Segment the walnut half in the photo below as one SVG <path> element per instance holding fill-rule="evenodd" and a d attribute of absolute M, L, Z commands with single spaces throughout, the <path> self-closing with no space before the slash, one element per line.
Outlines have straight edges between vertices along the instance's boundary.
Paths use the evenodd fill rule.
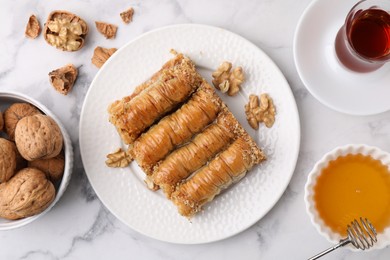
<path fill-rule="evenodd" d="M 267 128 L 272 127 L 275 121 L 276 110 L 272 98 L 267 94 L 265 93 L 260 95 L 260 104 L 259 99 L 256 95 L 251 94 L 249 97 L 249 103 L 245 105 L 245 111 L 247 120 L 250 125 L 253 129 L 257 130 L 259 126 L 259 123 L 263 122 Z"/>
<path fill-rule="evenodd" d="M 117 149 L 117 150 L 112 153 L 111 153 L 106 156 L 107 158 L 106 162 L 105 162 L 108 167 L 121 168 L 128 166 L 133 159 L 128 151 L 124 151 L 120 148 Z"/>
<path fill-rule="evenodd" d="M 213 85 L 218 89 L 222 91 L 220 92 L 226 93 L 226 91 L 229 96 L 234 96 L 239 92 L 241 85 L 244 81 L 245 79 L 243 71 L 241 67 L 238 67 L 234 68 L 231 72 L 232 66 L 233 65 L 229 62 L 225 61 L 218 67 L 216 71 L 212 73 L 213 81 L 212 79 Z"/>
<path fill-rule="evenodd" d="M 99 46 L 95 48 L 93 56 L 91 60 L 94 65 L 99 68 L 101 68 L 106 61 L 110 58 L 112 54 L 114 54 L 117 49 L 116 48 L 112 48 L 108 49 Z"/>
<path fill-rule="evenodd" d="M 86 22 L 75 14 L 65 11 L 53 11 L 49 16 L 46 22 L 44 30 L 44 37 L 47 43 L 55 47 L 64 51 L 76 51 L 80 49 L 84 46 L 85 38 L 88 32 L 88 26 Z"/>
<path fill-rule="evenodd" d="M 41 31 L 41 28 L 37 18 L 35 15 L 31 15 L 29 18 L 25 31 L 26 38 L 27 37 L 33 39 L 37 38 L 39 35 Z"/>
<path fill-rule="evenodd" d="M 68 65 L 52 71 L 49 74 L 50 81 L 51 85 L 55 88 L 55 90 L 64 95 L 67 95 L 68 93 L 73 87 L 78 75 L 78 71 L 76 67 L 72 64 L 68 64 Z"/>

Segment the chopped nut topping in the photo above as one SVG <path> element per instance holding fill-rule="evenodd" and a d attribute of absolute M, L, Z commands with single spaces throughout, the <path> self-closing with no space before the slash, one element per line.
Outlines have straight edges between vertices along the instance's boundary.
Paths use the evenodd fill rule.
<path fill-rule="evenodd" d="M 229 96 L 233 96 L 237 94 L 239 91 L 241 85 L 245 79 L 244 76 L 243 72 L 241 67 L 234 68 L 231 72 L 232 66 L 233 65 L 229 62 L 225 61 L 218 67 L 216 71 L 212 73 L 213 81 L 213 85 L 224 93 L 227 92 Z"/>
<path fill-rule="evenodd" d="M 276 110 L 272 98 L 266 93 L 260 95 L 260 105 L 257 95 L 249 95 L 249 103 L 245 105 L 245 111 L 248 122 L 253 129 L 258 129 L 258 123 L 263 122 L 268 128 L 272 127 L 275 121 Z"/>
<path fill-rule="evenodd" d="M 124 23 L 129 24 L 132 20 L 134 12 L 134 9 L 130 7 L 129 9 L 121 13 L 120 14 L 121 17 Z"/>
<path fill-rule="evenodd" d="M 110 39 L 115 38 L 117 30 L 118 27 L 115 25 L 107 23 L 101 22 L 95 22 L 97 30 L 103 35 L 104 35 L 106 39 Z"/>
<path fill-rule="evenodd" d="M 44 33 L 45 40 L 51 45 L 59 49 L 66 51 L 77 51 L 83 47 L 85 38 L 88 32 L 88 27 L 84 20 L 77 16 L 71 13 L 63 11 L 55 11 L 50 14 L 45 26 Z"/>
<path fill-rule="evenodd" d="M 94 54 L 91 60 L 94 65 L 99 68 L 101 68 L 103 65 L 117 49 L 116 48 L 112 48 L 108 49 L 99 46 L 95 48 L 94 53 Z"/>
<path fill-rule="evenodd" d="M 78 75 L 78 71 L 76 67 L 72 64 L 69 64 L 65 66 L 55 70 L 49 73 L 50 82 L 53 87 L 60 93 L 64 95 L 67 95 L 69 91 L 71 91 Z"/>
<path fill-rule="evenodd" d="M 39 35 L 41 31 L 41 28 L 38 20 L 36 16 L 35 15 L 31 15 L 29 18 L 26 28 L 25 33 L 26 37 L 33 39 L 37 38 Z"/>
<path fill-rule="evenodd" d="M 124 151 L 120 148 L 119 147 L 116 151 L 106 156 L 108 158 L 105 163 L 108 167 L 121 168 L 128 166 L 133 159 L 130 155 L 128 151 Z"/>
<path fill-rule="evenodd" d="M 151 177 L 152 176 L 146 176 L 145 180 L 144 181 L 148 189 L 155 191 L 159 189 L 159 186 L 154 183 Z"/>

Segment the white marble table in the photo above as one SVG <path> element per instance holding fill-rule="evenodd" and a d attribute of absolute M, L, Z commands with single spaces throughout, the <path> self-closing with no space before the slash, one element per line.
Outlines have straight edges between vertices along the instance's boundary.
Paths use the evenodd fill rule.
<path fill-rule="evenodd" d="M 143 0 L 133 1 L 117 0 L 113 1 L 95 0 L 46 0 L 34 1 L 16 0 L 12 1 L 0 0 L 0 90 L 12 90 L 21 92 L 36 98 L 53 111 L 63 122 L 70 134 L 75 148 L 75 167 L 69 187 L 60 201 L 48 214 L 27 226 L 17 229 L 0 233 L 0 259 L 194 259 L 304 259 L 331 245 L 312 227 L 305 212 L 303 196 L 306 177 L 314 163 L 326 152 L 339 145 L 350 143 L 364 143 L 377 146 L 390 152 L 390 112 L 374 116 L 360 117 L 346 115 L 331 110 L 321 104 L 310 95 L 301 82 L 294 66 L 292 50 L 294 31 L 299 18 L 311 0 L 289 0 L 193 1 L 167 0 L 159 1 Z M 165 243 L 143 236 L 127 227 L 114 217 L 100 202 L 89 184 L 82 165 L 78 144 L 78 131 L 80 112 L 86 92 L 97 70 L 90 61 L 95 46 L 119 47 L 143 33 L 155 28 L 175 23 L 202 23 L 221 27 L 242 35 L 264 50 L 278 65 L 290 84 L 298 105 L 301 121 L 302 135 L 300 156 L 291 182 L 280 201 L 264 218 L 247 230 L 231 238 L 219 242 L 202 245 L 180 245 Z M 50 11 L 57 9 L 69 10 L 85 18 L 92 28 L 86 45 L 82 51 L 74 53 L 64 53 L 47 45 L 41 36 L 36 41 L 24 38 L 25 24 L 30 14 L 35 13 L 43 23 Z M 73 63 L 81 69 L 75 89 L 67 96 L 63 96 L 54 91 L 48 81 L 48 72 L 68 63 Z M 390 259 L 390 248 L 368 253 L 355 253 L 342 249 L 323 259 Z M 94 27 L 94 20 L 101 20 L 120 25 L 116 40 L 107 40 L 97 33 Z M 131 5 L 135 10 L 134 22 L 129 25 L 123 25 L 118 14 Z"/>

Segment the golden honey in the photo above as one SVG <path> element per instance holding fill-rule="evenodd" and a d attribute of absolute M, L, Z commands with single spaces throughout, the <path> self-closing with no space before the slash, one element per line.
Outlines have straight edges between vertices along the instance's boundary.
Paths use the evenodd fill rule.
<path fill-rule="evenodd" d="M 390 174 L 389 169 L 378 160 L 373 159 L 371 156 L 367 156 L 360 154 L 350 154 L 345 156 L 341 156 L 334 160 L 329 162 L 328 166 L 322 170 L 314 187 L 314 203 L 320 217 L 331 230 L 338 233 L 343 236 L 346 236 L 346 230 L 347 226 L 352 220 L 357 219 L 361 216 L 369 219 L 376 229 L 378 233 L 382 232 L 390 223 Z"/>

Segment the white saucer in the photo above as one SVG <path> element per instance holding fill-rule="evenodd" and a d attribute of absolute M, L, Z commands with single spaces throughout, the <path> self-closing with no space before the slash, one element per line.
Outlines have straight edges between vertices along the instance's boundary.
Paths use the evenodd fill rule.
<path fill-rule="evenodd" d="M 367 73 L 357 73 L 349 70 L 339 63 L 335 54 L 334 41 L 339 29 L 343 24 L 346 16 L 349 11 L 356 2 L 356 0 L 314 0 L 305 10 L 298 23 L 294 39 L 294 58 L 296 67 L 302 81 L 311 94 L 322 103 L 333 109 L 344 113 L 356 115 L 369 115 L 381 113 L 390 109 L 390 62 L 373 72 Z"/>

